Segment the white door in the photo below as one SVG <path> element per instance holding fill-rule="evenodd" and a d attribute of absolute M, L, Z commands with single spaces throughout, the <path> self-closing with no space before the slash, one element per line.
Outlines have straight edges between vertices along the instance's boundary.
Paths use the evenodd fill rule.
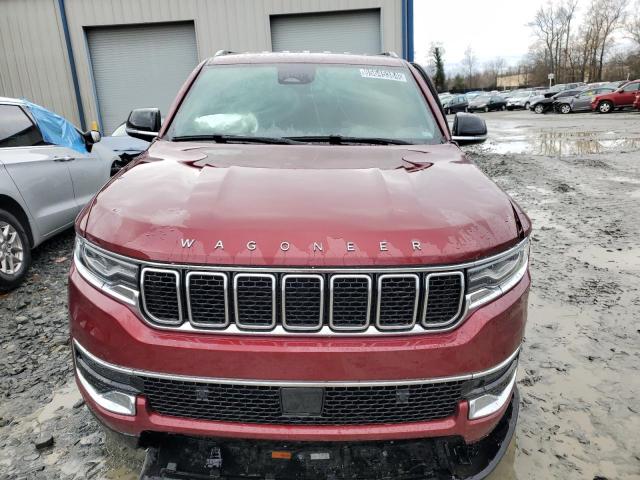
<path fill-rule="evenodd" d="M 0 167 L 4 166 L 16 185 L 37 225 L 41 235 L 46 236 L 72 225 L 78 210 L 74 194 L 71 176 L 67 165 L 70 158 L 64 148 L 44 144 L 40 131 L 21 107 L 16 105 L 0 105 Z"/>
<path fill-rule="evenodd" d="M 376 54 L 381 52 L 381 32 L 380 9 L 372 9 L 335 12 L 270 16 L 271 28 L 272 50 L 277 52 L 284 51 L 304 51 L 319 52 L 330 51 L 336 53 L 350 52 L 356 54 Z"/>
<path fill-rule="evenodd" d="M 157 107 L 165 114 L 180 88 L 197 63 L 197 52 L 194 26 L 193 22 L 93 28 L 86 31 L 97 98 L 100 111 L 103 134 L 108 135 L 127 119 L 129 112 L 134 108 Z"/>

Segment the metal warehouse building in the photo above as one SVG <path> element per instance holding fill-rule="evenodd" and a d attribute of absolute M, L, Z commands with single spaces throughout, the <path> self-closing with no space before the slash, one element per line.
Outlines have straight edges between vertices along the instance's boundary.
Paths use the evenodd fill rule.
<path fill-rule="evenodd" d="M 199 61 L 222 49 L 236 51 L 325 51 L 363 53 L 393 51 L 412 60 L 412 0 L 0 0 L 0 96 L 23 97 L 56 111 L 84 128 L 95 120 L 106 135 L 123 122 L 132 108 L 158 106 L 165 112 L 180 86 Z"/>

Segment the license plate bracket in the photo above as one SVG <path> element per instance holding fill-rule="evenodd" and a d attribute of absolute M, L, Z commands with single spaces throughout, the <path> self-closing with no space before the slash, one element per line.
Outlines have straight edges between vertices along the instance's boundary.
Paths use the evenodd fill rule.
<path fill-rule="evenodd" d="M 281 390 L 281 398 L 282 414 L 285 416 L 321 416 L 322 412 L 324 397 L 324 389 L 316 387 L 283 387 Z"/>

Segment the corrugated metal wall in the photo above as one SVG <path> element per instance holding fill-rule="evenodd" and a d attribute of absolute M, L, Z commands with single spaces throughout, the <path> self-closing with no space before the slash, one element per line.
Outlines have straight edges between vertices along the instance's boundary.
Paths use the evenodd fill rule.
<path fill-rule="evenodd" d="M 262 51 L 271 49 L 270 15 L 380 8 L 383 50 L 395 51 L 401 55 L 402 40 L 401 0 L 79 0 L 66 0 L 66 10 L 87 123 L 98 119 L 95 92 L 91 76 L 90 57 L 84 29 L 91 26 L 137 24 L 160 22 L 194 21 L 200 59 L 213 55 L 217 50 L 226 49 L 237 51 Z M 35 101 L 52 108 L 78 123 L 68 61 L 55 0 L 0 0 L 0 95 L 20 96 L 25 94 Z M 39 65 L 27 66 L 39 60 Z"/>
<path fill-rule="evenodd" d="M 74 94 L 70 67 L 56 0 L 0 0 L 0 96 L 25 98 L 49 108 L 78 123 L 78 113 Z"/>

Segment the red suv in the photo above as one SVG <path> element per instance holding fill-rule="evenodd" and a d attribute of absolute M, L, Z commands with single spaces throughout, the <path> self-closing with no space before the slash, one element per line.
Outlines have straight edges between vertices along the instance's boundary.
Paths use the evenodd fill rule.
<path fill-rule="evenodd" d="M 486 139 L 484 121 L 470 114 L 457 114 L 452 135 L 429 78 L 420 67 L 394 57 L 317 54 L 221 54 L 200 64 L 185 83 L 161 127 L 158 109 L 133 110 L 126 127 L 129 135 L 155 140 L 144 154 L 114 177 L 77 218 L 74 262 L 69 275 L 69 307 L 77 383 L 89 407 L 106 426 L 147 443 L 160 442 L 169 434 L 271 442 L 271 446 L 341 445 L 333 453 L 346 465 L 345 442 L 371 442 L 388 446 L 399 440 L 426 442 L 458 477 L 491 469 L 510 441 L 518 411 L 516 369 L 527 313 L 530 220 L 514 201 L 479 170 L 458 147 L 457 142 Z"/>
<path fill-rule="evenodd" d="M 634 106 L 634 102 L 636 98 L 636 94 L 640 91 L 640 79 L 626 83 L 613 92 L 595 96 L 591 101 L 592 110 L 601 113 L 611 113 L 613 110 L 626 108 Z"/>

